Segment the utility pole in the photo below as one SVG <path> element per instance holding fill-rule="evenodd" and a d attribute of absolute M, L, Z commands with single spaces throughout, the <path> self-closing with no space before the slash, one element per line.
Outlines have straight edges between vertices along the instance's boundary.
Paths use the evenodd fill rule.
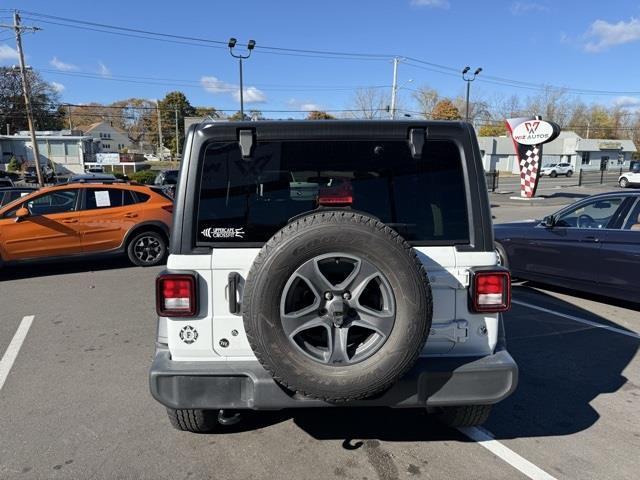
<path fill-rule="evenodd" d="M 391 97 L 390 116 L 391 119 L 395 119 L 396 113 L 396 109 L 397 85 L 397 76 L 398 64 L 400 59 L 398 57 L 394 57 L 393 62 L 393 74 L 392 93 Z"/>
<path fill-rule="evenodd" d="M 66 105 L 67 109 L 67 112 L 69 125 L 69 129 L 73 131 L 73 127 L 71 114 L 70 105 L 68 104 Z"/>
<path fill-rule="evenodd" d="M 33 116 L 30 99 L 30 92 L 24 59 L 21 36 L 22 32 L 27 31 L 35 32 L 41 28 L 33 27 L 25 27 L 20 24 L 21 19 L 18 11 L 14 11 L 14 25 L 0 24 L 0 27 L 9 28 L 15 31 L 17 51 L 19 58 L 19 62 L 25 105 L 33 152 L 35 161 L 35 165 L 38 183 L 41 187 L 44 186 L 43 178 L 40 167 L 38 146 L 36 138 Z"/>
<path fill-rule="evenodd" d="M 161 160 L 163 159 L 163 140 L 162 133 L 161 116 L 159 106 L 159 102 L 160 101 L 156 100 L 157 108 L 158 129 L 159 139 L 159 144 L 158 155 Z"/>
<path fill-rule="evenodd" d="M 175 135 L 176 155 L 176 159 L 177 161 L 179 155 L 180 149 L 179 131 L 178 120 L 178 109 L 179 108 L 175 107 Z"/>

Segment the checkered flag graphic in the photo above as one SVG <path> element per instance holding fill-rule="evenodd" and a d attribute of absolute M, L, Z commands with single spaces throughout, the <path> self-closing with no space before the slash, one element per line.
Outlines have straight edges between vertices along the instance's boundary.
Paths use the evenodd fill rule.
<path fill-rule="evenodd" d="M 528 198 L 532 198 L 535 194 L 538 181 L 540 147 L 537 145 L 527 149 L 521 157 L 520 164 L 521 190 L 521 196 Z"/>

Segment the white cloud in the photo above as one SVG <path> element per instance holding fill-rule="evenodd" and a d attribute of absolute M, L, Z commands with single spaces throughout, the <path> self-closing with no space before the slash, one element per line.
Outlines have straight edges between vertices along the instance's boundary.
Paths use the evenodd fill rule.
<path fill-rule="evenodd" d="M 239 102 L 240 98 L 239 86 L 220 80 L 216 77 L 212 76 L 203 76 L 200 80 L 202 86 L 207 92 L 215 94 L 224 93 L 230 93 L 235 100 Z M 262 103 L 266 101 L 266 94 L 254 86 L 243 87 L 243 99 L 245 103 Z"/>
<path fill-rule="evenodd" d="M 311 103 L 304 103 L 300 105 L 300 110 L 309 112 L 312 111 L 322 111 L 323 109 L 319 104 Z"/>
<path fill-rule="evenodd" d="M 213 76 L 203 76 L 200 80 L 203 88 L 208 92 L 216 94 L 220 93 L 233 92 L 233 90 L 237 90 L 239 87 L 220 80 Z"/>
<path fill-rule="evenodd" d="M 616 23 L 612 23 L 602 20 L 597 20 L 592 23 L 585 36 L 589 41 L 584 45 L 584 49 L 588 52 L 595 53 L 601 52 L 614 46 L 629 43 L 640 40 L 640 20 L 632 17 L 628 22 L 620 21 Z"/>
<path fill-rule="evenodd" d="M 63 84 L 53 81 L 55 82 L 50 82 L 50 84 L 54 90 L 58 93 L 62 93 L 60 92 L 64 91 L 65 87 Z"/>
<path fill-rule="evenodd" d="M 304 112 L 317 111 L 324 111 L 324 107 L 322 105 L 315 103 L 311 101 L 301 100 L 295 98 L 291 98 L 285 103 L 292 108 L 297 109 Z"/>
<path fill-rule="evenodd" d="M 58 70 L 65 71 L 73 71 L 78 69 L 79 68 L 75 65 L 63 62 L 59 60 L 55 55 L 52 60 L 49 62 L 51 66 Z"/>
<path fill-rule="evenodd" d="M 625 109 L 638 110 L 640 107 L 640 98 L 636 97 L 628 96 L 620 96 L 615 98 L 614 98 L 612 103 L 614 107 L 619 107 Z"/>
<path fill-rule="evenodd" d="M 109 68 L 101 61 L 98 62 L 99 69 L 98 71 L 101 76 L 107 77 L 111 75 L 111 72 Z"/>
<path fill-rule="evenodd" d="M 255 87 L 251 86 L 249 87 L 243 88 L 243 99 L 245 103 L 262 103 L 266 102 L 266 95 L 260 90 Z M 236 101 L 240 101 L 240 96 L 239 91 L 233 92 L 233 96 Z"/>
<path fill-rule="evenodd" d="M 510 10 L 513 15 L 522 15 L 536 13 L 548 12 L 550 8 L 545 5 L 539 3 L 533 2 L 526 2 L 516 1 L 510 6 Z"/>
<path fill-rule="evenodd" d="M 447 9 L 451 6 L 449 0 L 411 0 L 411 5 L 419 7 L 440 8 Z"/>
<path fill-rule="evenodd" d="M 18 54 L 17 50 L 13 49 L 14 48 L 7 46 L 9 45 L 0 45 L 0 61 L 13 60 L 17 60 L 18 58 Z"/>

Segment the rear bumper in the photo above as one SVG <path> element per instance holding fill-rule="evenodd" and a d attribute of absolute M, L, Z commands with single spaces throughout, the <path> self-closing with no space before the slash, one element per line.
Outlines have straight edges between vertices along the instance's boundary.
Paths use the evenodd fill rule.
<path fill-rule="evenodd" d="M 162 404 L 173 409 L 238 409 L 275 410 L 287 408 L 326 407 L 335 405 L 324 401 L 301 396 L 288 391 L 277 384 L 270 375 L 257 361 L 237 362 L 173 362 L 167 347 L 158 346 L 150 373 L 150 387 L 153 397 Z M 420 358 L 414 367 L 399 381 L 384 393 L 374 398 L 353 402 L 343 406 L 383 406 L 400 408 L 444 406 L 497 403 L 511 394 L 517 386 L 518 370 L 516 363 L 503 346 L 492 355 L 481 357 L 441 358 Z"/>

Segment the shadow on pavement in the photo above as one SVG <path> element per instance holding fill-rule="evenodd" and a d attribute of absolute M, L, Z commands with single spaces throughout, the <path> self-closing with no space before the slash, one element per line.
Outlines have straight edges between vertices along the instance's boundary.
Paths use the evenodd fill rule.
<path fill-rule="evenodd" d="M 563 192 L 554 193 L 549 195 L 537 195 L 537 198 L 554 199 L 563 199 L 567 198 L 572 199 L 579 199 L 588 197 L 591 194 L 581 193 Z"/>
<path fill-rule="evenodd" d="M 622 373 L 636 355 L 640 344 L 639 339 L 590 326 L 515 304 L 505 318 L 508 350 L 519 365 L 520 375 L 519 385 L 515 393 L 496 407 L 486 426 L 497 438 L 508 438 L 569 435 L 588 429 L 600 418 L 599 413 L 591 406 L 591 402 L 601 395 L 616 392 L 629 381 Z M 593 313 L 544 293 L 515 288 L 514 297 L 538 306 L 628 331 L 623 327 Z"/>
<path fill-rule="evenodd" d="M 525 281 L 521 284 L 527 287 L 544 289 L 549 291 L 584 299 L 597 302 L 615 306 L 640 312 L 640 303 L 635 303 L 617 299 L 584 292 L 577 291 L 572 289 L 530 281 Z M 618 325 L 614 324 L 612 325 L 616 326 Z"/>
<path fill-rule="evenodd" d="M 640 340 L 614 332 L 591 327 L 574 321 L 517 305 L 505 317 L 508 349 L 518 364 L 520 371 L 519 386 L 513 395 L 497 405 L 485 427 L 498 439 L 571 435 L 589 428 L 599 420 L 600 414 L 591 406 L 591 402 L 601 395 L 616 392 L 628 382 L 622 373 L 638 352 Z M 399 441 L 469 441 L 455 430 L 443 426 L 421 409 L 372 408 L 328 408 L 267 413 L 262 419 L 262 426 L 292 418 L 295 424 L 315 439 L 324 440 L 343 440 L 343 448 L 354 449 L 369 445 L 368 440 Z M 545 294 L 521 288 L 516 288 L 515 296 L 542 307 L 626 330 L 621 326 L 576 306 Z"/>
<path fill-rule="evenodd" d="M 33 262 L 5 265 L 0 270 L 0 281 L 41 277 L 95 271 L 126 268 L 142 268 L 134 266 L 125 256 L 117 256 L 90 257 L 81 257 L 70 259 Z"/>

